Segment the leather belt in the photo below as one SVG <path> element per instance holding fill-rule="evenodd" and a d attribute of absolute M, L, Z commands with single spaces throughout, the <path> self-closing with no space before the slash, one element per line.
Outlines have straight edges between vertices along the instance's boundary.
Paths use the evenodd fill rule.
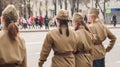
<path fill-rule="evenodd" d="M 102 42 L 95 42 L 94 45 L 102 45 Z"/>
<path fill-rule="evenodd" d="M 54 55 L 59 56 L 68 56 L 73 54 L 73 52 L 71 51 L 70 51 L 63 53 L 55 52 Z"/>
<path fill-rule="evenodd" d="M 20 67 L 20 65 L 16 64 L 0 64 L 0 67 Z"/>
<path fill-rule="evenodd" d="M 89 54 L 91 52 L 89 51 L 77 51 L 73 54 Z"/>

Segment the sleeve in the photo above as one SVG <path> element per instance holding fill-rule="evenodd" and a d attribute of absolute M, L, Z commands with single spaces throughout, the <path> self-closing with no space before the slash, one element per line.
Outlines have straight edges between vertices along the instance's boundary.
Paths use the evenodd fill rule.
<path fill-rule="evenodd" d="M 106 52 L 109 52 L 113 47 L 115 43 L 116 39 L 116 37 L 110 30 L 106 28 L 107 33 L 107 37 L 110 39 L 109 44 L 106 49 Z"/>
<path fill-rule="evenodd" d="M 90 53 L 93 59 L 94 57 L 94 42 L 95 38 L 92 33 L 90 33 L 88 34 L 90 35 L 85 38 L 90 37 L 90 40 L 89 38 L 88 42 L 91 48 Z"/>
<path fill-rule="evenodd" d="M 73 54 L 74 53 L 77 51 L 77 47 L 79 43 L 79 35 L 78 37 L 77 32 L 74 31 L 73 35 L 76 35 L 74 36 L 75 42 Z"/>
<path fill-rule="evenodd" d="M 25 57 L 20 67 L 27 67 L 27 55 L 25 53 Z"/>
<path fill-rule="evenodd" d="M 46 37 L 44 41 L 40 55 L 39 62 L 38 61 L 39 67 L 42 67 L 43 64 L 46 60 L 51 50 L 53 41 L 50 35 L 50 34 L 49 32 L 46 36 Z"/>
<path fill-rule="evenodd" d="M 25 41 L 22 37 L 22 42 L 24 46 L 23 46 L 25 50 L 24 53 L 25 54 L 24 57 L 23 61 L 20 67 L 27 67 L 27 53 L 26 48 Z"/>

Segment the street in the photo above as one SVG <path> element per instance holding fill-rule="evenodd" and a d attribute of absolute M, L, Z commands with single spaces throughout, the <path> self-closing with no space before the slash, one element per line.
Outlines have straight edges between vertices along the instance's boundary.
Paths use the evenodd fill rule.
<path fill-rule="evenodd" d="M 42 46 L 42 44 L 46 35 L 47 32 L 22 32 L 20 33 L 23 38 L 24 38 L 26 42 L 27 52 L 28 66 L 29 67 L 38 67 L 38 62 L 40 53 Z M 107 52 L 105 63 L 106 61 L 106 67 L 120 67 L 120 56 L 119 58 L 120 54 L 120 51 L 119 53 L 120 49 L 120 43 L 119 45 L 120 39 L 120 35 L 118 33 L 120 30 L 119 28 L 115 28 L 117 29 L 111 29 L 112 32 L 116 35 L 117 39 L 117 41 L 114 47 L 113 46 L 113 50 L 111 50 L 108 54 Z M 47 61 L 45 62 L 43 67 L 50 67 L 51 59 L 52 55 L 53 57 L 53 53 L 52 51 L 47 59 Z M 104 42 L 105 46 L 107 45 L 109 40 L 108 39 Z"/>

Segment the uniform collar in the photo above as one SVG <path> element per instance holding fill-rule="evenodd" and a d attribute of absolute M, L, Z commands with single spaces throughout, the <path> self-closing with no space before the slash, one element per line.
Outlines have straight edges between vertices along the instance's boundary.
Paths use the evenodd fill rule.
<path fill-rule="evenodd" d="M 78 29 L 84 29 L 86 28 L 82 25 L 80 25 Z"/>
<path fill-rule="evenodd" d="M 4 31 L 5 31 L 9 30 L 5 27 L 2 27 L 3 32 Z"/>

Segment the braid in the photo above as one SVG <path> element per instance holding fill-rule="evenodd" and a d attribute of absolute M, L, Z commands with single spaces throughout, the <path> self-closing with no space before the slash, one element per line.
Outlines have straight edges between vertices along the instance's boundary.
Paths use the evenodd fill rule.
<path fill-rule="evenodd" d="M 62 34 L 61 25 L 60 23 L 59 30 L 60 34 Z"/>
<path fill-rule="evenodd" d="M 66 23 L 67 27 L 66 31 L 66 35 L 69 36 L 69 34 L 68 23 Z"/>
<path fill-rule="evenodd" d="M 59 29 L 60 34 L 63 34 L 61 29 L 62 25 L 66 25 L 67 29 L 66 30 L 66 36 L 69 36 L 69 31 L 68 24 L 68 20 L 62 20 L 57 18 L 57 20 L 61 21 L 60 22 Z"/>
<path fill-rule="evenodd" d="M 78 22 L 76 29 L 75 27 L 75 31 L 77 31 L 80 25 Z"/>

